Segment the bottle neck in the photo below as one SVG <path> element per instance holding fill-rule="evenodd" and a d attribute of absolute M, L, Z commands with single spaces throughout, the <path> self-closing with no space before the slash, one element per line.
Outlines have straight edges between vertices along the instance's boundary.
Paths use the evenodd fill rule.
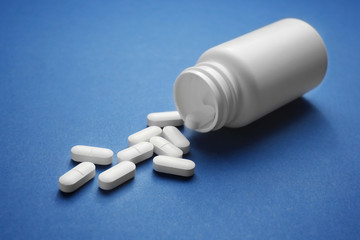
<path fill-rule="evenodd" d="M 236 114 L 236 103 L 237 95 L 233 85 L 233 80 L 232 76 L 224 66 L 214 62 L 200 62 L 194 66 L 186 69 L 182 72 L 176 80 L 174 87 L 174 97 L 177 108 L 180 114 L 185 121 L 185 125 L 190 128 L 200 132 L 208 132 L 212 130 L 216 130 L 221 128 L 234 118 Z"/>

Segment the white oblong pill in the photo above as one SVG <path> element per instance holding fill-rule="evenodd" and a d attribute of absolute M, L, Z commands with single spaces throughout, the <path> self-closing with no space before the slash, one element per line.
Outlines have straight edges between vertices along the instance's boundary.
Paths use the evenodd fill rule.
<path fill-rule="evenodd" d="M 188 139 L 175 127 L 171 126 L 167 126 L 163 128 L 163 132 L 162 134 L 164 138 L 182 150 L 184 154 L 188 153 L 190 149 L 190 143 Z"/>
<path fill-rule="evenodd" d="M 151 142 L 154 146 L 154 152 L 159 155 L 163 155 L 176 157 L 181 158 L 183 154 L 182 150 L 177 147 L 171 143 L 167 140 L 161 137 L 157 136 L 150 138 L 150 144 Z"/>
<path fill-rule="evenodd" d="M 193 112 L 185 116 L 185 126 L 191 129 L 202 132 L 204 127 L 205 129 L 207 125 L 208 125 L 212 123 L 215 117 L 215 110 L 213 106 L 207 105 L 203 105 L 201 109 Z"/>
<path fill-rule="evenodd" d="M 147 122 L 148 126 L 156 126 L 160 127 L 171 126 L 182 126 L 184 123 L 180 116 L 180 114 L 176 111 L 170 111 L 166 112 L 159 112 L 151 113 L 147 115 Z"/>
<path fill-rule="evenodd" d="M 79 164 L 67 172 L 59 178 L 59 189 L 63 192 L 69 193 L 75 191 L 95 176 L 95 166 L 93 163 L 89 162 L 84 162 Z"/>
<path fill-rule="evenodd" d="M 74 161 L 79 162 L 91 162 L 95 164 L 102 165 L 108 165 L 112 163 L 113 157 L 113 151 L 109 149 L 89 146 L 79 145 L 77 145 L 71 148 L 71 157 Z"/>
<path fill-rule="evenodd" d="M 166 156 L 156 156 L 153 160 L 153 168 L 155 171 L 179 176 L 188 177 L 194 175 L 195 168 L 195 164 L 193 161 L 186 159 L 172 157 Z"/>
<path fill-rule="evenodd" d="M 135 176 L 136 167 L 134 163 L 129 161 L 123 161 L 125 162 L 121 162 L 100 174 L 98 178 L 98 183 L 100 188 L 104 190 L 110 190 L 122 184 L 131 179 Z"/>
<path fill-rule="evenodd" d="M 154 126 L 150 126 L 129 136 L 128 138 L 128 142 L 129 146 L 142 142 L 148 142 L 151 137 L 156 136 L 160 136 L 162 132 L 162 130 L 160 127 Z"/>
<path fill-rule="evenodd" d="M 124 161 L 130 161 L 136 164 L 145 160 L 151 157 L 152 157 L 153 153 L 154 145 L 148 142 L 141 142 L 123 150 L 118 152 L 117 155 L 117 161 L 118 163 Z"/>

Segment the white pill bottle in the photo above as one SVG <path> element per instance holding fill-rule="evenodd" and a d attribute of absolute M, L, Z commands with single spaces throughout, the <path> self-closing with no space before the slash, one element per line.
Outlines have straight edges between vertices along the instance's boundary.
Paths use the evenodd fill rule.
<path fill-rule="evenodd" d="M 324 77 L 327 69 L 327 54 L 323 40 L 314 28 L 302 20 L 296 19 L 284 19 L 212 48 L 201 55 L 195 66 L 185 69 L 177 78 L 174 85 L 174 98 L 177 109 L 184 120 L 186 126 L 199 132 L 207 132 L 225 127 L 235 128 L 244 126 L 254 121 L 289 102 L 301 96 L 318 85 Z"/>

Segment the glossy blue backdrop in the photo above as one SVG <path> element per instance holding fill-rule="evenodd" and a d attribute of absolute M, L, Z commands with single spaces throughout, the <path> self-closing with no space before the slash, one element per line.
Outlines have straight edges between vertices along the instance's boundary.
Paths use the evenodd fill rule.
<path fill-rule="evenodd" d="M 338 1 L 304 1 L 298 2 L 270 1 L 143 1 L 1 1 L 0 9 L 0 239 L 67 239 L 71 238 L 114 239 L 359 239 L 360 219 L 360 84 L 359 3 Z M 146 116 L 149 112 L 173 110 L 172 86 L 176 77 L 184 68 L 193 65 L 202 52 L 208 48 L 285 17 L 296 17 L 307 21 L 319 31 L 327 46 L 329 58 L 328 72 L 324 81 L 320 86 L 303 97 L 249 126 L 241 129 L 225 129 L 205 134 L 198 134 L 186 129 L 182 129 L 193 145 L 188 157 L 196 162 L 196 175 L 188 180 L 154 173 L 151 160 L 138 165 L 135 179 L 111 192 L 104 192 L 98 189 L 97 176 L 108 167 L 98 167 L 94 179 L 74 194 L 66 195 L 58 191 L 58 178 L 75 165 L 70 158 L 70 148 L 77 143 L 110 148 L 116 153 L 127 146 L 127 136 L 146 126 Z"/>

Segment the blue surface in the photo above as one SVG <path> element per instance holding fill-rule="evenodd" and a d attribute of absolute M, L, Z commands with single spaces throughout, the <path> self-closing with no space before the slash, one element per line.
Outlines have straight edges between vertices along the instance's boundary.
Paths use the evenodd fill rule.
<path fill-rule="evenodd" d="M 360 219 L 360 86 L 359 2 L 321 1 L 303 1 L 299 2 L 277 1 L 271 4 L 267 1 L 235 2 L 218 1 L 182 2 L 80 1 L 1 1 L 0 7 L 0 239 L 67 239 L 71 238 L 94 239 L 359 239 Z M 115 153 L 127 146 L 127 136 L 146 126 L 146 116 L 149 112 L 175 110 L 172 94 L 173 83 L 177 75 L 186 67 L 193 65 L 202 52 L 208 48 L 285 17 L 297 17 L 309 22 L 320 32 L 327 46 L 329 58 L 328 72 L 322 85 L 299 99 L 249 126 L 241 129 L 225 129 L 206 134 L 198 134 L 186 129 L 182 129 L 193 145 L 188 157 L 196 162 L 196 175 L 188 180 L 154 173 L 151 160 L 138 165 L 135 179 L 111 192 L 99 191 L 96 177 L 108 167 L 97 167 L 95 179 L 73 194 L 67 195 L 58 191 L 58 178 L 75 165 L 70 158 L 70 147 L 80 144 L 111 148 Z"/>

